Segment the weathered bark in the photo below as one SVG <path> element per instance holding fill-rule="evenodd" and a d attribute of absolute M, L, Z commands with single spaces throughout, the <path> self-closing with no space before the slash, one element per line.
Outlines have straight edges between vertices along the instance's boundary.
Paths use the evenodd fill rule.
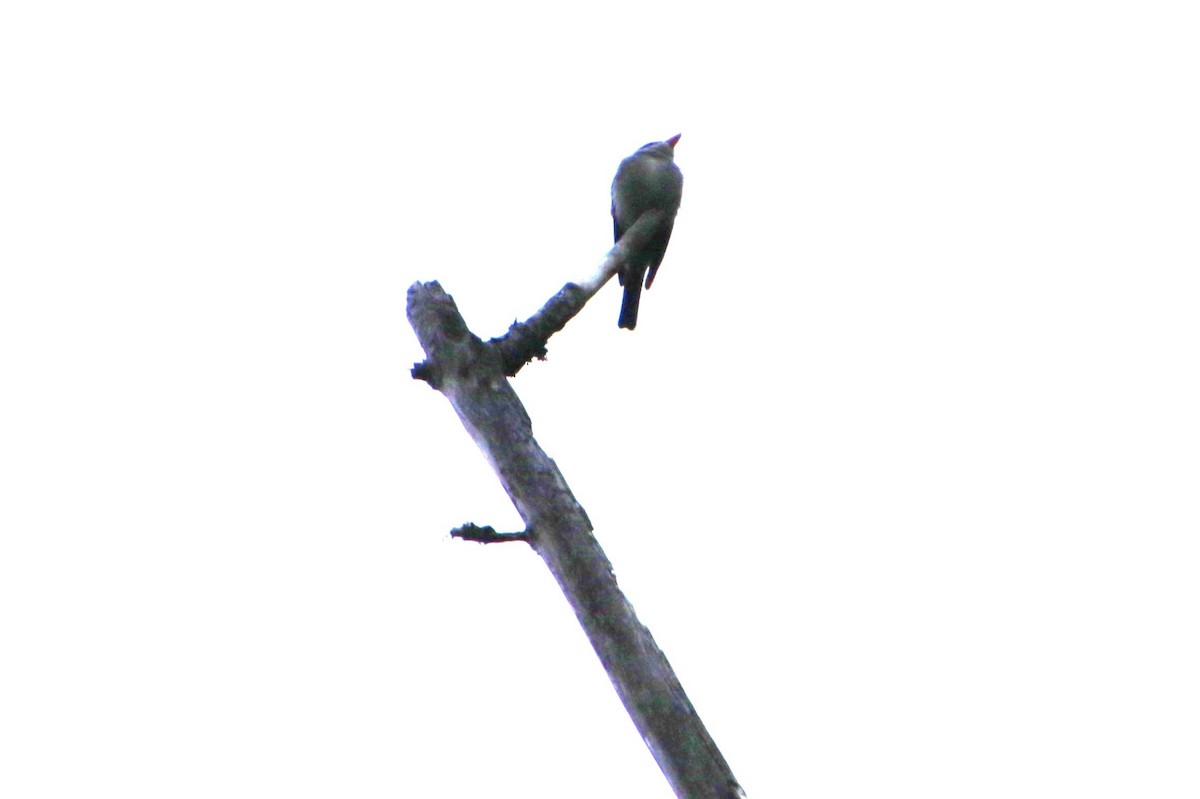
<path fill-rule="evenodd" d="M 527 526 L 522 534 L 501 534 L 486 528 L 460 528 L 460 537 L 483 541 L 526 540 L 543 558 L 576 614 L 630 716 L 678 797 L 689 799 L 729 799 L 745 796 L 695 711 L 669 663 L 620 590 L 609 561 L 592 534 L 592 526 L 556 466 L 533 438 L 530 419 L 508 380 L 528 359 L 544 354 L 547 336 L 564 325 L 614 272 L 624 254 L 637 246 L 639 237 L 651 235 L 660 218 L 646 214 L 609 255 L 593 279 L 567 286 L 528 322 L 514 325 L 508 336 L 485 343 L 469 331 L 454 302 L 437 283 L 414 284 L 408 291 L 408 316 L 428 359 L 414 368 L 414 376 L 427 381 L 448 398 L 466 428 L 492 466 Z"/>

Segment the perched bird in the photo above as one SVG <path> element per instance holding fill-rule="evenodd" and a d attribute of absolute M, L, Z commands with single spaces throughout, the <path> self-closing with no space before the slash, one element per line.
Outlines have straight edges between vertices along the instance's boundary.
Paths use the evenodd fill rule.
<path fill-rule="evenodd" d="M 681 201 L 683 177 L 673 160 L 675 146 L 682 134 L 678 134 L 664 141 L 649 143 L 621 162 L 612 185 L 612 213 L 614 224 L 614 239 L 616 243 L 644 212 L 653 209 L 665 211 L 666 218 L 654 235 L 640 251 L 632 254 L 618 273 L 619 283 L 625 288 L 619 319 L 619 327 L 633 330 L 636 325 L 644 275 L 644 286 L 649 288 L 662 261 L 672 232 L 673 223 Z"/>

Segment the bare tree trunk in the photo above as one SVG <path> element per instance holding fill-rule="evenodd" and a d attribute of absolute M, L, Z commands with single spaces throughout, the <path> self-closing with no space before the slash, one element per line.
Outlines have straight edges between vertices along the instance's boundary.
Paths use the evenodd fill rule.
<path fill-rule="evenodd" d="M 491 465 L 527 526 L 523 533 L 505 534 L 470 526 L 454 531 L 457 536 L 486 542 L 526 540 L 544 560 L 563 591 L 638 730 L 680 799 L 732 799 L 745 795 L 692 706 L 670 664 L 617 585 L 612 566 L 593 535 L 591 524 L 554 463 L 533 439 L 530 418 L 507 379 L 528 359 L 545 353 L 545 343 L 614 272 L 624 253 L 635 249 L 662 219 L 648 212 L 609 254 L 595 278 L 567 286 L 527 323 L 515 324 L 507 336 L 485 343 L 469 331 L 454 302 L 437 283 L 415 284 L 408 291 L 408 317 L 428 358 L 412 372 L 444 394 Z"/>

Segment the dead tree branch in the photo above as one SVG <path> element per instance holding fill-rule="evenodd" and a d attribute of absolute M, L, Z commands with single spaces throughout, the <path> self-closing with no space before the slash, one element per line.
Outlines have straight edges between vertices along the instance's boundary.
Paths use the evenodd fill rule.
<path fill-rule="evenodd" d="M 515 323 L 506 336 L 485 343 L 469 331 L 452 298 L 436 283 L 416 283 L 408 290 L 408 316 L 428 359 L 412 371 L 446 396 L 467 430 L 490 463 L 527 526 L 523 533 L 498 533 L 490 529 L 465 525 L 459 537 L 483 542 L 525 540 L 541 556 L 556 579 L 600 659 L 626 709 L 678 797 L 682 799 L 730 799 L 745 796 L 691 704 L 669 663 L 618 587 L 611 564 L 592 534 L 592 526 L 556 466 L 534 439 L 530 419 L 507 378 L 534 357 L 544 357 L 547 337 L 561 328 L 614 273 L 624 254 L 640 245 L 662 219 L 648 213 L 632 227 L 590 280 L 567 285 L 526 323 Z"/>

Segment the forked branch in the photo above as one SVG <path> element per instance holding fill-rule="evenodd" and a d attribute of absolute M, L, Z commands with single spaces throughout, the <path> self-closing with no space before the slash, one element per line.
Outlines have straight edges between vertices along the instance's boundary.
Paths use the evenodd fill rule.
<path fill-rule="evenodd" d="M 616 270 L 623 254 L 639 246 L 636 237 L 650 235 L 661 219 L 646 214 L 629 230 L 592 279 L 566 286 L 523 326 L 515 324 L 506 336 L 486 344 L 470 332 L 451 297 L 436 283 L 416 283 L 408 290 L 408 316 L 428 359 L 414 368 L 414 376 L 427 381 L 447 397 L 467 430 L 490 463 L 526 525 L 524 534 L 468 533 L 470 540 L 527 540 L 551 570 L 600 659 L 626 709 L 678 797 L 682 799 L 733 799 L 744 795 L 724 759 L 699 718 L 668 661 L 619 588 L 610 563 L 592 533 L 592 526 L 555 464 L 534 440 L 530 419 L 507 378 L 531 358 L 544 353 L 547 337 L 565 324 Z"/>

